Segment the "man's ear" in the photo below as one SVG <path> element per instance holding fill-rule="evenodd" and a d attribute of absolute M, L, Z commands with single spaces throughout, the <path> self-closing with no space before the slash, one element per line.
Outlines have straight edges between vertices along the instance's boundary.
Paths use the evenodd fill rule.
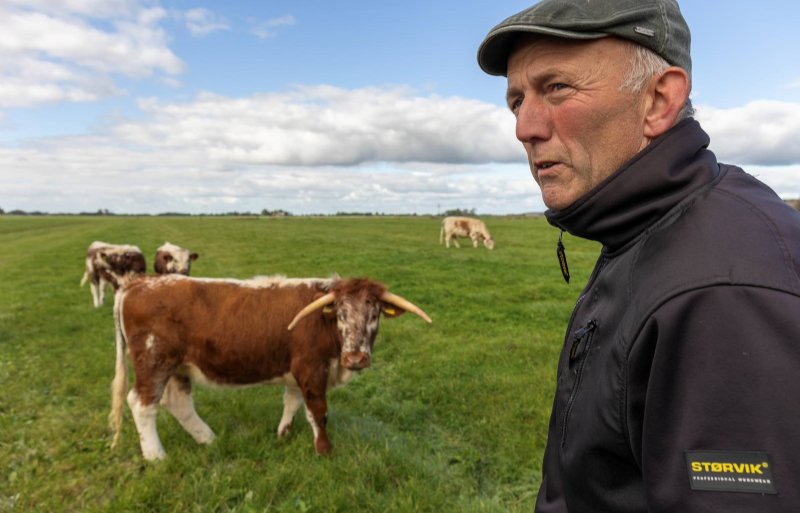
<path fill-rule="evenodd" d="M 676 124 L 678 115 L 685 104 L 690 92 L 690 81 L 687 72 L 680 67 L 670 66 L 652 79 L 649 85 L 650 105 L 646 112 L 644 134 L 650 140 L 654 139 L 664 133 Z"/>

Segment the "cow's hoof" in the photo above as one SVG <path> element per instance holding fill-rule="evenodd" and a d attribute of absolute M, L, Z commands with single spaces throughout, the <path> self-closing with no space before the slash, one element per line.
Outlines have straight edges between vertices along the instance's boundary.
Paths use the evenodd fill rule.
<path fill-rule="evenodd" d="M 332 446 L 329 440 L 325 439 L 318 439 L 315 443 L 315 449 L 317 454 L 321 456 L 325 456 L 330 455 Z"/>
<path fill-rule="evenodd" d="M 279 438 L 283 438 L 290 434 L 292 426 L 291 422 L 288 423 L 284 425 L 282 425 L 278 426 L 277 435 Z"/>
<path fill-rule="evenodd" d="M 152 462 L 163 461 L 166 457 L 166 453 L 162 450 L 160 451 L 149 451 L 143 452 L 143 456 L 145 460 Z"/>

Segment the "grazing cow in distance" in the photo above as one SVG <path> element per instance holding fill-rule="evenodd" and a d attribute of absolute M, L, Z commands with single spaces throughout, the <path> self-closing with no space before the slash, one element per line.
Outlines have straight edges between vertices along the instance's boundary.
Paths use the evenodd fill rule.
<path fill-rule="evenodd" d="M 331 445 L 326 432 L 327 413 L 326 390 L 348 382 L 355 372 L 370 366 L 372 346 L 377 335 L 380 313 L 390 318 L 409 311 L 431 322 L 425 312 L 405 299 L 389 292 L 384 284 L 367 279 L 262 277 L 246 280 L 189 278 L 178 274 L 161 277 L 144 277 L 129 281 L 117 293 L 114 309 L 116 332 L 116 372 L 112 387 L 112 409 L 109 419 L 114 433 L 113 448 L 120 437 L 123 398 L 127 389 L 126 346 L 135 378 L 127 399 L 138 432 L 143 457 L 148 460 L 162 459 L 166 456 L 155 427 L 158 405 L 163 405 L 198 443 L 209 444 L 216 436 L 195 411 L 191 394 L 193 382 L 233 387 L 268 383 L 285 385 L 283 414 L 277 429 L 279 438 L 287 435 L 299 406 L 305 405 L 306 416 L 313 431 L 315 451 L 319 454 L 330 453 Z"/>
<path fill-rule="evenodd" d="M 186 275 L 190 274 L 190 264 L 200 256 L 196 253 L 170 243 L 166 242 L 157 249 L 154 262 L 154 269 L 155 273 L 161 275 L 175 273 Z"/>
<path fill-rule="evenodd" d="M 90 284 L 94 307 L 100 307 L 104 303 L 106 286 L 110 283 L 116 292 L 122 278 L 134 275 L 144 274 L 146 270 L 146 262 L 141 250 L 136 246 L 111 244 L 99 241 L 93 241 L 87 251 L 85 262 L 85 271 L 80 283 L 81 287 L 89 280 Z"/>
<path fill-rule="evenodd" d="M 452 216 L 443 219 L 440 232 L 440 244 L 444 243 L 449 249 L 451 240 L 457 248 L 460 248 L 456 237 L 469 237 L 472 241 L 473 248 L 477 248 L 479 241 L 483 241 L 484 246 L 490 250 L 494 249 L 494 240 L 482 220 L 466 217 L 456 217 Z"/>

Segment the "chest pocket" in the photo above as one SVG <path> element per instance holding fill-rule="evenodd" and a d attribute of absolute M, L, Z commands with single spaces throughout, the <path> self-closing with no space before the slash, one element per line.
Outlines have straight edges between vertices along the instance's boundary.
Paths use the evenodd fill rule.
<path fill-rule="evenodd" d="M 592 319 L 584 326 L 573 332 L 571 338 L 566 372 L 572 374 L 573 385 L 564 412 L 562 421 L 561 446 L 565 446 L 567 430 L 572 407 L 579 392 L 582 379 L 583 370 L 588 356 L 597 327 L 597 321 Z"/>

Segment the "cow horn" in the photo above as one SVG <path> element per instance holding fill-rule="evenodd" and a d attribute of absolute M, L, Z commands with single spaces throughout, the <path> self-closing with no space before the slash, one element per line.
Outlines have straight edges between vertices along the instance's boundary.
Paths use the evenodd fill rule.
<path fill-rule="evenodd" d="M 426 313 L 418 307 L 407 300 L 397 295 L 391 293 L 387 291 L 383 293 L 380 299 L 419 316 L 431 324 L 432 321 Z"/>
<path fill-rule="evenodd" d="M 288 326 L 288 330 L 292 330 L 297 323 L 315 310 L 316 310 L 334 302 L 335 298 L 335 294 L 331 292 L 326 294 L 304 307 L 294 318 Z"/>

